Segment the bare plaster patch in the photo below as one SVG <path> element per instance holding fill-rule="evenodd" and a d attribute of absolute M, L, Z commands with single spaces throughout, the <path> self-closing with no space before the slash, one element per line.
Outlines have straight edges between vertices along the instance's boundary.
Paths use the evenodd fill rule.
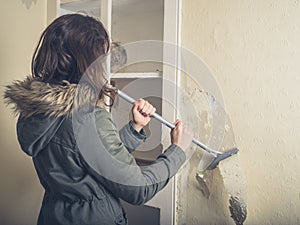
<path fill-rule="evenodd" d="M 177 224 L 182 225 L 186 224 L 191 225 L 205 224 L 208 225 L 218 224 L 231 225 L 241 225 L 245 220 L 247 215 L 246 198 L 246 184 L 245 177 L 239 163 L 237 154 L 221 162 L 217 169 L 201 171 L 203 167 L 199 169 L 199 163 L 206 153 L 198 147 L 192 146 L 192 154 L 189 160 L 181 170 L 178 177 L 177 194 Z M 181 103 L 184 106 L 188 102 L 185 98 L 189 97 L 196 110 L 196 116 L 192 119 L 192 123 L 188 122 L 188 126 L 193 130 L 195 138 L 200 140 L 204 143 L 211 141 L 216 143 L 215 147 L 221 143 L 220 151 L 225 151 L 235 147 L 233 130 L 229 119 L 225 114 L 225 123 L 222 132 L 215 137 L 212 136 L 213 128 L 213 113 L 224 113 L 225 111 L 211 105 L 214 100 L 208 93 L 202 90 L 187 76 L 182 83 L 183 88 L 187 90 L 187 96 L 182 96 Z M 189 113 L 184 110 L 181 114 L 184 121 L 191 121 Z M 216 140 L 209 140 L 213 137 Z"/>

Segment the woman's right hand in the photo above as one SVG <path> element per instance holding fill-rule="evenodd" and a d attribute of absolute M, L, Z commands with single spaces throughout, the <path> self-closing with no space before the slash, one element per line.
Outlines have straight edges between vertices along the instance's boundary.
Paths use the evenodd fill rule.
<path fill-rule="evenodd" d="M 170 134 L 171 136 L 171 143 L 177 145 L 184 150 L 185 150 L 189 147 L 191 143 L 193 138 L 193 134 L 187 127 L 183 125 L 182 121 L 181 121 L 177 119 L 174 124 L 175 126 L 176 127 L 172 129 Z"/>

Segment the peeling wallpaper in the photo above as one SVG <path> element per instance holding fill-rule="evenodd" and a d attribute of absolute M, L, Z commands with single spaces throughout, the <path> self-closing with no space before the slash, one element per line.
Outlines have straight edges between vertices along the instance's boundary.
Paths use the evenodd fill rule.
<path fill-rule="evenodd" d="M 249 1 L 235 0 L 224 1 L 216 0 L 200 0 L 198 1 L 183 1 L 182 34 L 182 43 L 183 47 L 191 50 L 206 62 L 213 72 L 223 94 L 226 105 L 226 110 L 231 121 L 236 143 L 240 150 L 239 157 L 239 169 L 244 171 L 246 178 L 245 188 L 247 192 L 247 200 L 248 216 L 245 223 L 249 225 L 280 224 L 300 224 L 300 163 L 300 91 L 299 87 L 300 81 L 300 0 L 253 0 Z M 211 221 L 211 211 L 192 215 L 193 221 Z M 196 186 L 188 189 L 187 198 L 199 198 L 199 191 Z M 207 202 L 200 199 L 193 202 L 193 206 L 206 211 L 208 207 Z"/>
<path fill-rule="evenodd" d="M 197 225 L 201 224 L 210 225 L 220 224 L 225 225 L 233 225 L 237 224 L 242 225 L 247 215 L 247 206 L 246 179 L 243 170 L 240 165 L 239 158 L 236 154 L 225 160 L 221 161 L 216 169 L 203 171 L 212 161 L 213 157 L 198 146 L 193 145 L 187 152 L 188 159 L 183 168 L 179 172 L 177 185 L 176 224 L 181 225 Z M 181 84 L 181 89 L 184 90 L 180 95 L 180 105 L 183 106 L 181 110 L 180 117 L 194 133 L 194 137 L 207 145 L 213 149 L 219 151 L 228 151 L 236 147 L 235 137 L 230 120 L 223 108 L 213 96 L 205 91 L 199 85 L 190 75 L 184 74 Z M 234 222 L 239 220 L 239 224 Z M 235 220 L 230 217 L 234 216 Z"/>

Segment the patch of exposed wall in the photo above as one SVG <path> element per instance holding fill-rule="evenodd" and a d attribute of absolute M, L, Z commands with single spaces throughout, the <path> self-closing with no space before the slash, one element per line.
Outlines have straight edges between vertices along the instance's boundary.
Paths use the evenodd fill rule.
<path fill-rule="evenodd" d="M 177 198 L 177 224 L 181 225 L 185 224 L 192 225 L 204 224 L 208 225 L 219 224 L 229 225 L 242 224 L 246 218 L 247 213 L 246 202 L 246 183 L 244 174 L 239 164 L 238 156 L 233 156 L 221 162 L 218 168 L 208 171 L 202 171 L 203 168 L 208 165 L 209 161 L 203 166 L 204 157 L 208 158 L 202 149 L 194 146 L 189 154 L 189 160 L 181 171 L 178 177 Z M 235 147 L 234 136 L 230 121 L 224 110 L 212 96 L 201 88 L 190 76 L 186 75 L 182 77 L 182 88 L 184 91 L 181 95 L 181 117 L 194 132 L 194 136 L 205 144 L 210 143 L 209 145 L 213 148 L 221 145 L 220 151 L 228 150 Z M 215 136 L 212 128 L 213 124 L 223 121 L 213 121 L 222 118 L 224 115 L 224 124 L 220 126 L 224 130 Z M 218 118 L 214 114 L 221 114 Z"/>
<path fill-rule="evenodd" d="M 183 47 L 191 49 L 209 65 L 216 77 L 222 91 L 226 104 L 226 110 L 231 120 L 237 145 L 240 149 L 239 160 L 247 180 L 247 200 L 248 215 L 244 224 L 253 225 L 265 225 L 269 224 L 278 225 L 300 224 L 300 194 L 299 190 L 300 182 L 300 154 L 298 150 L 300 145 L 300 91 L 299 87 L 300 79 L 299 73 L 300 69 L 300 0 L 254 0 L 248 1 L 232 0 L 228 1 L 210 0 L 200 0 L 198 1 L 183 1 L 182 38 Z M 210 221 L 229 217 L 222 212 L 228 205 L 217 205 L 214 201 L 205 199 L 196 185 L 192 173 L 201 156 L 197 152 L 182 171 L 180 190 L 183 198 L 186 198 L 188 205 L 179 205 L 179 216 L 178 221 L 184 221 L 188 224 L 197 224 L 197 221 L 205 221 L 200 224 L 210 224 Z M 231 169 L 237 166 L 228 159 L 225 166 Z M 214 173 L 214 180 L 225 170 L 221 168 Z M 218 191 L 223 193 L 225 184 L 229 180 L 223 179 L 223 184 Z M 237 178 L 236 183 L 238 189 L 239 185 Z M 227 218 L 224 223 L 216 224 L 227 224 Z M 205 134 L 200 132 L 204 138 Z"/>

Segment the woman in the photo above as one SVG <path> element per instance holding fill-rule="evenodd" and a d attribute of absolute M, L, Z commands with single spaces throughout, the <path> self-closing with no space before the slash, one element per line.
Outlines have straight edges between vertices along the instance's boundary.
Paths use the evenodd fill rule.
<path fill-rule="evenodd" d="M 118 133 L 110 115 L 107 111 L 96 104 L 100 98 L 94 86 L 99 87 L 99 81 L 105 82 L 105 78 L 101 74 L 101 70 L 96 73 L 89 73 L 89 82 L 80 82 L 88 68 L 95 60 L 109 51 L 110 43 L 108 35 L 102 23 L 91 17 L 78 14 L 60 16 L 48 26 L 41 37 L 32 60 L 32 75 L 24 81 L 18 81 L 6 88 L 5 97 L 8 104 L 12 104 L 19 117 L 17 124 L 17 134 L 20 145 L 24 152 L 31 156 L 40 181 L 45 190 L 43 201 L 38 220 L 38 225 L 71 225 L 127 224 L 126 215 L 120 203 L 120 199 L 136 205 L 145 203 L 164 187 L 185 161 L 185 155 L 184 150 L 191 144 L 192 134 L 182 124 L 178 119 L 175 123 L 176 127 L 171 132 L 171 144 L 157 159 L 153 164 L 147 167 L 139 167 L 131 154 L 146 138 L 143 127 L 147 125 L 151 119 L 151 115 L 155 112 L 155 108 L 145 100 L 139 99 L 132 108 L 132 120 L 121 129 Z M 86 114 L 81 121 L 83 127 L 74 127 L 74 115 L 83 108 Z M 98 141 L 92 140 L 88 129 L 94 126 Z M 107 86 L 103 86 L 101 94 L 114 91 Z M 76 101 L 76 96 L 78 92 L 84 97 L 84 101 Z M 93 118 L 89 122 L 86 118 Z M 87 139 L 80 139 L 83 135 Z"/>

